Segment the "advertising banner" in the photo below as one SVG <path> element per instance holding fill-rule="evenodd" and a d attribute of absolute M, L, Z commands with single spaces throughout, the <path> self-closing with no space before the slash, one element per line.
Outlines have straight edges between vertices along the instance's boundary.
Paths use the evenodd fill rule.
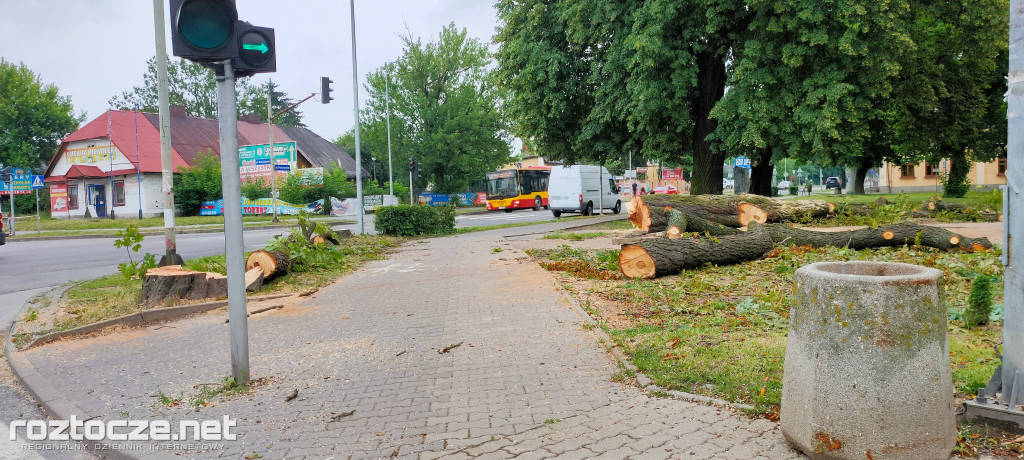
<path fill-rule="evenodd" d="M 296 215 L 303 211 L 312 214 L 321 214 L 323 211 L 323 200 L 319 200 L 305 205 L 299 205 L 277 200 L 277 212 L 281 215 Z M 242 199 L 242 209 L 244 215 L 252 215 L 273 214 L 274 199 L 268 198 L 262 198 L 254 201 L 244 197 Z M 207 201 L 202 203 L 200 211 L 200 215 L 205 216 L 223 215 L 223 198 L 215 201 Z"/>
<path fill-rule="evenodd" d="M 317 185 L 323 185 L 324 181 L 324 168 L 304 168 L 306 169 L 301 169 L 296 172 L 301 175 L 300 183 L 304 186 Z"/>
<path fill-rule="evenodd" d="M 667 169 L 663 170 L 662 176 L 662 180 L 682 180 L 682 168 L 678 168 L 676 169 Z"/>
<path fill-rule="evenodd" d="M 11 182 L 0 181 L 0 195 L 9 195 L 11 194 L 10 190 L 11 186 Z M 22 190 L 15 188 L 13 193 L 16 195 L 31 194 L 32 192 L 26 189 Z"/>
<path fill-rule="evenodd" d="M 263 179 L 268 185 L 272 177 L 283 177 L 287 175 L 288 169 L 297 169 L 297 158 L 295 142 L 274 143 L 274 154 L 272 159 L 268 144 L 244 146 L 239 147 L 239 168 L 243 180 L 250 180 Z M 289 168 L 282 171 L 277 168 L 279 166 L 286 166 Z"/>
<path fill-rule="evenodd" d="M 67 199 L 68 193 L 67 183 L 54 183 L 50 187 L 51 212 L 55 213 L 58 212 L 68 212 L 68 207 Z"/>

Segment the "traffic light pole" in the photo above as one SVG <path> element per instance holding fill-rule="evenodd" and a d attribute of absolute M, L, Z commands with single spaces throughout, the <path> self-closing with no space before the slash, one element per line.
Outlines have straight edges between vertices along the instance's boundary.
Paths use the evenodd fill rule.
<path fill-rule="evenodd" d="M 250 379 L 248 344 L 246 295 L 244 276 L 244 257 L 241 184 L 239 168 L 235 79 L 230 59 L 216 65 L 218 100 L 218 112 L 220 136 L 220 152 L 224 205 L 224 228 L 230 332 L 230 340 L 232 376 L 237 384 L 247 384 Z"/>
<path fill-rule="evenodd" d="M 269 155 L 271 164 L 270 177 L 272 191 L 273 223 L 278 223 L 278 192 L 276 183 L 277 178 L 274 141 L 272 96 L 273 88 L 271 80 L 268 80 L 267 102 L 268 108 L 269 148 Z"/>

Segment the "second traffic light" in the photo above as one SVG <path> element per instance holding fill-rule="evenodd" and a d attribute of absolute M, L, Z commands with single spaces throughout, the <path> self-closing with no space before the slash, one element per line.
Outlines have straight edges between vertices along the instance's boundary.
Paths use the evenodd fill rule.
<path fill-rule="evenodd" d="M 254 26 L 244 21 L 237 21 L 235 29 L 237 40 L 238 57 L 231 62 L 236 71 L 236 76 L 250 76 L 256 73 L 263 73 L 276 72 L 276 57 L 274 28 Z"/>
<path fill-rule="evenodd" d="M 330 94 L 333 90 L 329 85 L 334 82 L 327 77 L 321 77 L 321 101 L 323 104 L 327 104 L 334 99 Z"/>
<path fill-rule="evenodd" d="M 410 171 L 414 171 L 417 169 L 417 165 L 416 160 L 412 159 L 411 159 L 409 163 L 409 167 Z"/>

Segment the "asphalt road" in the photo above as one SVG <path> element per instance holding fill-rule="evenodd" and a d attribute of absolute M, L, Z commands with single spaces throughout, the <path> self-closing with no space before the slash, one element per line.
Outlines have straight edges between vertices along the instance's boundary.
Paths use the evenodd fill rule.
<path fill-rule="evenodd" d="M 10 241 L 0 248 L 0 327 L 6 327 L 13 319 L 25 301 L 40 289 L 56 286 L 69 281 L 82 280 L 116 273 L 118 264 L 127 260 L 126 250 L 113 247 L 113 238 L 107 237 L 94 238 L 27 241 Z M 456 227 L 467 227 L 486 226 L 522 222 L 540 222 L 554 219 L 550 212 L 525 210 L 510 213 L 498 212 L 457 216 Z M 225 253 L 223 233 L 179 234 L 177 241 L 179 254 L 185 259 Z M 274 236 L 291 231 L 285 228 L 247 230 L 244 235 L 245 251 L 259 250 Z M 163 238 L 159 236 L 147 236 L 139 253 L 164 254 Z M 368 233 L 373 232 L 373 215 L 366 215 L 365 226 Z M 355 232 L 356 224 L 334 227 L 351 229 Z"/>

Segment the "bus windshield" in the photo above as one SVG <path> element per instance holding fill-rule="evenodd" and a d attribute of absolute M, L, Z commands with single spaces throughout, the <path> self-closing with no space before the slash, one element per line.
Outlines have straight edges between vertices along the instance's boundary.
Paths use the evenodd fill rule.
<path fill-rule="evenodd" d="M 487 184 L 487 199 L 493 199 L 511 198 L 519 195 L 519 182 L 516 170 L 503 170 L 486 174 Z"/>

